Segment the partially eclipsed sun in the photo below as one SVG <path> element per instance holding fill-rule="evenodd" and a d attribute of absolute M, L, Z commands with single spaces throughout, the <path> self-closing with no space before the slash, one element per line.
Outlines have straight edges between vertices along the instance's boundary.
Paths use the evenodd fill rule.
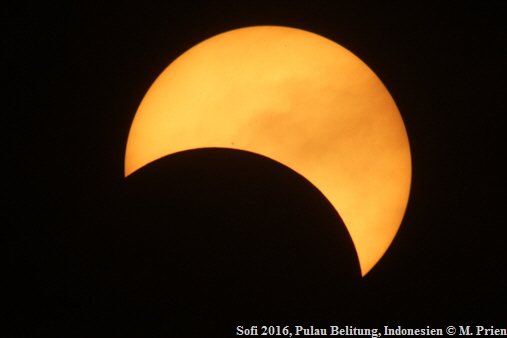
<path fill-rule="evenodd" d="M 126 176 L 147 164 L 166 155 L 185 150 L 212 147 L 220 147 L 244 150 L 266 156 L 291 168 L 306 178 L 322 192 L 337 210 L 348 229 L 357 251 L 363 276 L 369 272 L 387 250 L 401 223 L 407 204 L 411 178 L 411 164 L 409 144 L 403 121 L 394 101 L 381 81 L 360 59 L 336 43 L 316 34 L 293 28 L 270 26 L 259 26 L 239 29 L 220 34 L 202 42 L 185 52 L 167 67 L 149 89 L 135 116 L 128 139 L 125 162 Z"/>

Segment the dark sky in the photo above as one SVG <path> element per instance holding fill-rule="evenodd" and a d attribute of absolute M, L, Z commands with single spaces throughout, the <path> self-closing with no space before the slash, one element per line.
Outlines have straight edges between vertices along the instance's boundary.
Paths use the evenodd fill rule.
<path fill-rule="evenodd" d="M 4 49 L 7 90 L 2 118 L 7 172 L 4 177 L 6 233 L 3 237 L 7 270 L 12 268 L 12 286 L 7 293 L 13 299 L 11 312 L 24 323 L 17 329 L 44 332 L 131 332 L 149 327 L 189 336 L 213 330 L 234 336 L 236 325 L 355 325 L 361 327 L 395 326 L 444 328 L 449 325 L 493 325 L 505 328 L 506 296 L 504 217 L 499 211 L 499 163 L 504 150 L 504 129 L 500 121 L 504 77 L 500 74 L 503 31 L 500 8 L 493 3 L 455 6 L 418 4 L 392 5 L 310 1 L 302 5 L 235 1 L 197 3 L 179 6 L 132 2 L 118 6 L 89 5 L 77 6 L 20 5 L 6 9 Z M 153 81 L 172 60 L 200 41 L 227 30 L 254 25 L 283 25 L 308 30 L 340 43 L 364 61 L 383 81 L 400 109 L 409 137 L 413 159 L 413 183 L 407 211 L 398 235 L 380 263 L 364 278 L 358 280 L 355 254 L 338 216 L 319 192 L 293 171 L 256 155 L 215 150 L 190 153 L 157 162 L 142 175 L 127 182 L 123 177 L 123 156 L 130 125 L 139 103 Z M 344 240 L 329 239 L 340 232 Z"/>

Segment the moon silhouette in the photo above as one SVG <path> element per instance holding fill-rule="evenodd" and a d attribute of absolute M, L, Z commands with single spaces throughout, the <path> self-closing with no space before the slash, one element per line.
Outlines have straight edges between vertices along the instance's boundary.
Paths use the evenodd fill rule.
<path fill-rule="evenodd" d="M 299 29 L 275 26 L 257 26 L 238 29 L 217 35 L 198 44 L 184 53 L 168 66 L 156 80 L 146 94 L 136 113 L 128 138 L 125 161 L 125 176 L 129 175 L 143 166 L 164 156 L 186 150 L 213 147 L 245 150 L 265 156 L 286 165 L 306 178 L 322 192 L 341 216 L 356 247 L 362 274 L 367 274 L 383 255 L 397 233 L 407 205 L 411 179 L 411 163 L 408 137 L 400 114 L 393 99 L 378 77 L 360 59 L 338 44 L 321 36 Z"/>

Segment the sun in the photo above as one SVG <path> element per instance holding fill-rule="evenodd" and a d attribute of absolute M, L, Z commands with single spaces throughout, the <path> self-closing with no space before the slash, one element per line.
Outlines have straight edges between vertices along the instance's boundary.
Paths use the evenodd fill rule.
<path fill-rule="evenodd" d="M 275 26 L 256 26 L 229 31 L 207 39 L 182 54 L 165 69 L 147 92 L 134 118 L 127 143 L 125 166 L 126 176 L 147 164 L 164 156 L 185 150 L 212 147 L 240 149 L 266 156 L 291 168 L 312 182 L 329 200 L 343 219 L 355 245 L 363 275 L 370 271 L 389 247 L 401 223 L 408 200 L 411 178 L 411 164 L 409 143 L 403 120 L 392 97 L 375 73 L 357 57 L 345 48 L 326 38 L 300 29 Z"/>

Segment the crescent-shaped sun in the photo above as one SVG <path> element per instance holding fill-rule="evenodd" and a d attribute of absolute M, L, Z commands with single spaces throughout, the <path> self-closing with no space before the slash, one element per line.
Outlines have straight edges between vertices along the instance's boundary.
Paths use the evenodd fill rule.
<path fill-rule="evenodd" d="M 347 227 L 357 251 L 363 276 L 370 271 L 389 247 L 400 225 L 407 205 L 411 178 L 411 163 L 408 139 L 404 124 L 395 103 L 385 87 L 372 70 L 353 54 L 338 44 L 321 36 L 299 29 L 274 26 L 256 26 L 225 32 L 202 42 L 185 52 L 165 69 L 149 89 L 136 114 L 128 138 L 125 162 L 126 176 L 143 166 L 166 155 L 185 150 L 210 147 L 221 147 L 245 150 L 266 156 L 288 166 L 308 179 L 325 195 L 339 213 Z"/>

